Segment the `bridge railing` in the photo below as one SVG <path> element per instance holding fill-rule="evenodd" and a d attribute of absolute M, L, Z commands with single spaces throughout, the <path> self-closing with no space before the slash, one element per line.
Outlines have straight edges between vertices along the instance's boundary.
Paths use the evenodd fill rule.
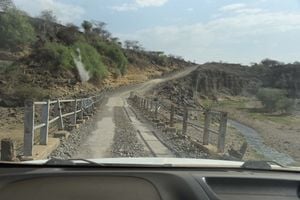
<path fill-rule="evenodd" d="M 91 115 L 97 104 L 101 102 L 105 96 L 105 92 L 100 94 L 86 98 L 72 99 L 64 99 L 50 100 L 35 102 L 31 100 L 26 100 L 24 110 L 24 137 L 23 150 L 24 156 L 32 156 L 33 152 L 33 147 L 35 142 L 41 145 L 47 145 L 49 136 L 50 125 L 56 124 L 57 130 L 64 130 L 66 127 L 66 125 L 70 127 L 74 126 L 81 120 L 83 120 L 84 116 L 88 116 Z M 39 129 L 39 137 L 36 137 L 36 133 Z M 35 138 L 38 138 L 38 141 L 35 141 Z"/>
<path fill-rule="evenodd" d="M 219 153 L 224 153 L 225 149 L 225 140 L 227 129 L 227 120 L 228 116 L 226 112 L 224 112 L 208 109 L 198 109 L 184 105 L 179 105 L 168 102 L 155 98 L 151 98 L 143 97 L 135 93 L 131 93 L 130 98 L 134 106 L 141 110 L 145 111 L 145 114 L 150 115 L 157 124 L 157 126 L 167 126 L 172 129 L 177 131 L 177 128 L 175 126 L 181 125 L 178 130 L 180 130 L 182 135 L 187 135 L 191 128 L 195 129 L 200 132 L 202 136 L 201 141 L 203 145 L 211 144 L 216 146 Z M 196 120 L 191 120 L 193 112 L 199 115 Z M 216 137 L 216 143 L 212 143 L 211 137 Z"/>

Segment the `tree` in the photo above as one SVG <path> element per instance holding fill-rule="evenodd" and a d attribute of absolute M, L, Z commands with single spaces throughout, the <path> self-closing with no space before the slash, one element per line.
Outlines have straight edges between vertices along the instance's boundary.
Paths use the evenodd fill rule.
<path fill-rule="evenodd" d="M 5 13 L 0 15 L 0 48 L 4 48 L 15 51 L 20 49 L 27 45 L 31 44 L 36 38 L 35 34 L 34 29 L 31 25 L 28 20 L 28 17 L 22 12 L 18 10 L 14 9 L 8 9 Z"/>
<path fill-rule="evenodd" d="M 293 105 L 293 101 L 291 99 L 287 98 L 287 92 L 284 90 L 277 89 L 273 88 L 260 88 L 256 96 L 262 103 L 266 111 L 270 112 L 281 111 L 287 112 L 291 109 Z"/>
<path fill-rule="evenodd" d="M 40 17 L 40 18 L 48 22 L 57 23 L 57 19 L 52 10 L 43 10 L 42 12 L 41 10 Z"/>
<path fill-rule="evenodd" d="M 67 24 L 67 25 L 59 30 L 57 34 L 57 38 L 64 42 L 65 44 L 70 45 L 74 44 L 79 38 L 79 28 L 73 24 Z"/>
<path fill-rule="evenodd" d="M 107 30 L 105 28 L 107 24 L 105 22 L 99 21 L 94 21 L 93 23 L 93 27 L 92 29 L 93 33 L 94 33 L 98 35 L 102 38 L 106 40 L 109 40 L 110 39 L 112 34 Z"/>
<path fill-rule="evenodd" d="M 98 34 L 99 34 L 100 36 L 103 31 L 104 29 L 105 31 L 105 26 L 108 25 L 104 22 L 100 21 L 94 21 L 93 24 L 93 28 L 94 26 L 93 31 L 94 32 Z"/>
<path fill-rule="evenodd" d="M 265 59 L 261 61 L 261 65 L 267 66 L 268 67 L 272 67 L 284 64 L 285 63 L 282 63 L 278 61 L 266 58 L 267 59 Z"/>
<path fill-rule="evenodd" d="M 10 9 L 16 9 L 16 7 L 12 0 L 0 0 L 0 11 L 6 11 Z"/>
<path fill-rule="evenodd" d="M 51 39 L 55 38 L 56 32 L 57 31 L 56 28 L 57 19 L 53 12 L 54 11 L 48 10 L 44 10 L 42 11 L 41 12 L 39 18 L 43 20 L 42 23 L 42 32 L 44 36 L 46 36 Z"/>
<path fill-rule="evenodd" d="M 91 22 L 84 20 L 81 25 L 83 28 L 85 32 L 86 33 L 92 32 L 91 31 L 91 30 L 93 26 L 93 24 Z"/>
<path fill-rule="evenodd" d="M 140 41 L 130 40 L 126 40 L 124 43 L 125 48 L 127 49 L 136 50 L 134 51 L 139 51 L 143 49 L 139 42 Z"/>

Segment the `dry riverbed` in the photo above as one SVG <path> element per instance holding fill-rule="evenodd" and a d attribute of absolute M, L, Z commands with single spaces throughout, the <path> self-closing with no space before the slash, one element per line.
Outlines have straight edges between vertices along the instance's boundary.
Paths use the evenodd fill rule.
<path fill-rule="evenodd" d="M 219 101 L 219 105 L 216 107 L 225 111 L 229 112 L 229 117 L 248 126 L 253 128 L 260 134 L 263 139 L 265 144 L 275 149 L 280 152 L 290 155 L 297 163 L 293 163 L 299 165 L 300 159 L 300 115 L 272 115 L 261 112 L 259 112 L 259 103 L 254 99 L 248 99 L 244 97 L 231 97 L 231 99 L 223 100 Z"/>

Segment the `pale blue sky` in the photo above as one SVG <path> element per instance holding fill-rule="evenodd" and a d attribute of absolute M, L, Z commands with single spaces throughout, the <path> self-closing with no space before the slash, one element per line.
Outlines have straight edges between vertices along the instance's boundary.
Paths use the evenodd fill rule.
<path fill-rule="evenodd" d="M 14 0 L 17 6 L 33 16 L 38 15 L 41 10 L 52 9 L 62 23 L 72 22 L 78 25 L 85 19 L 90 20 L 94 19 L 106 22 L 110 31 L 123 40 L 130 39 L 135 39 L 140 41 L 147 50 L 162 50 L 169 54 L 180 55 L 190 60 L 195 60 L 201 63 L 209 61 L 223 61 L 241 63 L 257 62 L 266 57 L 281 60 L 285 62 L 292 62 L 300 59 L 300 0 L 246 0 L 242 1 L 232 0 L 114 0 L 108 1 L 98 0 Z"/>

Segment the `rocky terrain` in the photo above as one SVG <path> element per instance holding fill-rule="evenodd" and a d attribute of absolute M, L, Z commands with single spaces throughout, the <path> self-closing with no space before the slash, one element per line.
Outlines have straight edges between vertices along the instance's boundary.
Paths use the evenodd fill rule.
<path fill-rule="evenodd" d="M 162 84 L 147 94 L 153 96 L 157 96 L 162 99 L 167 100 L 180 105 L 188 105 L 192 107 L 204 108 L 208 108 L 225 111 L 229 113 L 229 118 L 233 119 L 255 129 L 262 138 L 264 144 L 290 156 L 297 162 L 299 162 L 299 154 L 300 150 L 298 141 L 300 117 L 295 106 L 292 113 L 269 113 L 263 110 L 261 103 L 256 99 L 255 92 L 261 87 L 271 86 L 274 87 L 281 87 L 278 82 L 286 80 L 286 88 L 291 82 L 295 82 L 294 88 L 287 89 L 292 97 L 297 91 L 297 82 L 293 75 L 278 75 L 277 86 L 275 81 L 271 84 L 265 76 L 269 75 L 258 71 L 256 66 L 251 67 L 231 64 L 209 63 L 201 66 L 189 76 L 184 77 L 180 79 L 170 81 Z M 228 135 L 229 139 L 227 145 L 230 145 L 237 149 L 245 139 L 241 133 L 234 129 L 228 129 L 233 132 Z M 244 158 L 260 159 L 264 157 L 254 148 L 250 146 Z M 293 71 L 297 73 L 298 67 L 289 65 L 287 66 L 282 66 L 281 73 L 288 74 Z M 279 70 L 279 66 L 270 69 L 269 73 L 273 74 Z M 193 130 L 188 133 L 193 135 Z M 234 143 L 240 139 L 241 142 Z"/>
<path fill-rule="evenodd" d="M 137 135 L 137 131 L 129 120 L 125 113 L 123 108 L 121 107 L 115 107 L 114 110 L 114 118 L 116 126 L 115 132 L 113 140 L 112 157 L 150 157 L 149 153 L 145 151 L 143 144 L 139 140 Z"/>

